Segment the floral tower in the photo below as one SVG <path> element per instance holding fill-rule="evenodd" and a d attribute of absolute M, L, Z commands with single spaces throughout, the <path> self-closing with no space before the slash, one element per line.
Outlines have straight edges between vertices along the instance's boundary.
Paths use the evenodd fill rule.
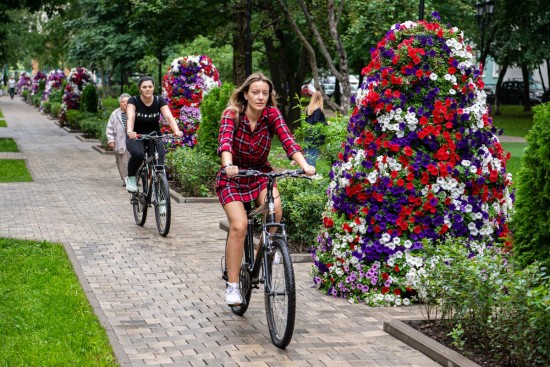
<path fill-rule="evenodd" d="M 40 85 L 40 81 L 41 82 L 46 80 L 46 75 L 43 73 L 39 71 L 34 75 L 33 79 L 32 77 L 31 88 L 31 95 L 35 95 L 38 94 Z"/>
<path fill-rule="evenodd" d="M 511 175 L 506 173 L 506 162 L 509 156 L 502 148 L 488 110 L 481 77 L 470 48 L 464 44 L 462 32 L 455 28 L 421 21 L 395 24 L 371 52 L 372 61 L 361 71 L 365 79 L 357 95 L 356 106 L 350 118 L 347 140 L 342 144 L 342 150 L 330 173 L 331 182 L 327 190 L 328 200 L 318 241 L 311 253 L 314 258 L 313 277 L 318 287 L 333 296 L 347 298 L 373 305 L 392 305 L 407 304 L 413 301 L 419 274 L 423 271 L 423 244 L 451 238 L 460 241 L 473 252 L 482 250 L 488 246 L 507 246 L 508 228 L 507 223 L 514 199 L 510 193 Z"/>
<path fill-rule="evenodd" d="M 49 100 L 50 95 L 53 90 L 58 90 L 62 88 L 63 82 L 66 78 L 64 72 L 58 69 L 56 70 L 51 70 L 48 74 L 46 78 L 46 82 L 44 91 L 42 95 L 42 99 L 40 109 L 43 110 L 43 103 Z"/>
<path fill-rule="evenodd" d="M 182 140 L 175 140 L 167 142 L 168 148 L 174 148 L 178 146 L 194 147 L 197 143 L 195 135 L 201 119 L 200 104 L 204 96 L 213 88 L 221 86 L 221 82 L 219 77 L 219 73 L 209 57 L 205 55 L 194 55 L 178 58 L 173 61 L 169 70 L 163 79 L 164 95 L 168 102 L 170 109 L 180 128 L 184 135 Z M 165 121 L 162 131 L 170 132 L 166 122 Z"/>
<path fill-rule="evenodd" d="M 31 87 L 32 83 L 32 80 L 30 76 L 27 72 L 21 72 L 20 77 L 16 86 L 16 94 L 21 95 L 23 91 L 29 91 Z"/>
<path fill-rule="evenodd" d="M 80 103 L 82 92 L 89 83 L 95 84 L 95 77 L 89 70 L 84 67 L 78 67 L 71 70 L 67 78 L 67 82 L 62 99 L 61 109 L 59 118 L 64 122 L 66 119 L 66 114 L 67 110 L 78 109 L 80 108 Z"/>

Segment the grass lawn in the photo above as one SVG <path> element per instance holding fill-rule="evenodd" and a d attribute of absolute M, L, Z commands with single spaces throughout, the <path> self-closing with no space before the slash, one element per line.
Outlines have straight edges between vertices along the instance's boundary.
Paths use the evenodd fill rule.
<path fill-rule="evenodd" d="M 527 143 L 507 142 L 500 143 L 503 148 L 507 151 L 511 153 L 511 158 L 507 162 L 506 168 L 508 173 L 512 173 L 513 183 L 514 181 L 514 187 L 517 182 L 517 174 L 521 167 L 521 157 L 523 156 L 525 148 L 529 145 Z"/>
<path fill-rule="evenodd" d="M 502 114 L 497 116 L 492 116 L 494 126 L 500 129 L 503 129 L 503 135 L 524 137 L 531 128 L 533 123 L 533 112 L 523 112 L 523 106 L 513 105 L 503 105 L 499 108 Z"/>
<path fill-rule="evenodd" d="M 0 138 L 0 152 L 19 152 L 19 150 L 15 141 L 11 138 Z"/>
<path fill-rule="evenodd" d="M 5 121 L 6 120 L 0 119 L 0 127 L 7 127 L 7 125 Z"/>
<path fill-rule="evenodd" d="M 31 176 L 27 169 L 25 160 L 17 159 L 0 159 L 0 182 L 31 182 L 33 181 Z"/>
<path fill-rule="evenodd" d="M 88 302 L 69 261 L 62 245 L 43 242 L 28 241 L 0 238 L 0 331 L 0 366 L 118 366 L 106 334 Z"/>

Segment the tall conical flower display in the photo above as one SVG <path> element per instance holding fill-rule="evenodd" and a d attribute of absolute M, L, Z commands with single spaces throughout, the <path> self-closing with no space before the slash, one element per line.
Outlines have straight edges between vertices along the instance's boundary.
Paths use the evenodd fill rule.
<path fill-rule="evenodd" d="M 174 148 L 178 146 L 194 147 L 197 142 L 195 135 L 201 120 L 200 105 L 204 96 L 213 88 L 221 86 L 218 70 L 213 64 L 211 59 L 205 55 L 192 55 L 184 57 L 180 57 L 174 60 L 163 80 L 163 92 L 172 113 L 184 135 L 182 140 L 167 141 L 168 148 Z M 169 133 L 170 130 L 166 123 L 161 130 Z"/>
<path fill-rule="evenodd" d="M 34 75 L 33 79 L 32 77 L 31 90 L 31 95 L 36 95 L 39 91 L 40 82 L 46 80 L 46 75 L 43 73 L 39 71 Z"/>
<path fill-rule="evenodd" d="M 372 60 L 363 70 L 364 81 L 357 95 L 356 106 L 350 118 L 347 139 L 330 173 L 331 182 L 327 191 L 328 201 L 318 242 L 312 251 L 314 259 L 313 276 L 318 287 L 331 295 L 361 301 L 371 305 L 390 305 L 409 304 L 414 298 L 419 274 L 424 271 L 423 242 L 453 238 L 463 242 L 472 252 L 478 252 L 489 246 L 508 246 L 508 220 L 513 208 L 513 196 L 510 192 L 511 175 L 506 173 L 506 162 L 509 156 L 502 148 L 488 110 L 482 80 L 473 55 L 458 29 L 445 27 L 436 22 L 419 21 L 394 25 L 371 53 Z"/>
<path fill-rule="evenodd" d="M 96 81 L 94 76 L 86 67 L 76 67 L 71 70 L 69 75 L 67 78 L 67 82 L 62 99 L 61 109 L 59 118 L 64 121 L 66 118 L 66 114 L 67 110 L 75 109 L 79 109 L 80 107 L 81 96 L 84 89 L 90 82 L 95 86 Z"/>
<path fill-rule="evenodd" d="M 54 69 L 49 72 L 46 78 L 46 82 L 44 91 L 42 95 L 42 99 L 41 103 L 40 110 L 43 110 L 43 104 L 45 101 L 49 101 L 50 93 L 51 95 L 52 90 L 58 90 L 62 88 L 63 82 L 66 78 L 64 72 L 58 69 Z"/>

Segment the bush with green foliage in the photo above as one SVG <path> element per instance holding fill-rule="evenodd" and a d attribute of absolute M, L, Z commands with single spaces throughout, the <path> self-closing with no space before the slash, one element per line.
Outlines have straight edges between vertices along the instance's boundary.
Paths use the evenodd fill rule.
<path fill-rule="evenodd" d="M 131 95 L 129 96 L 135 96 L 139 95 L 139 89 L 137 85 L 137 83 L 133 83 L 128 86 L 129 85 L 124 85 L 123 89 L 124 93 L 127 93 Z"/>
<path fill-rule="evenodd" d="M 51 102 L 51 104 L 50 115 L 56 118 L 58 117 L 61 109 L 61 103 L 59 102 Z"/>
<path fill-rule="evenodd" d="M 28 90 L 24 90 L 21 92 L 21 96 L 24 101 L 28 101 L 28 96 L 29 98 L 30 92 Z"/>
<path fill-rule="evenodd" d="M 201 121 L 197 133 L 197 147 L 200 152 L 218 161 L 220 160 L 216 153 L 218 146 L 218 137 L 220 125 L 221 115 L 227 106 L 230 96 L 235 86 L 230 83 L 222 84 L 222 87 L 212 89 L 204 98 L 200 106 L 201 114 Z"/>
<path fill-rule="evenodd" d="M 85 86 L 82 92 L 80 103 L 80 110 L 84 112 L 97 113 L 98 109 L 99 102 L 97 90 L 95 84 L 90 83 Z"/>
<path fill-rule="evenodd" d="M 211 159 L 211 157 L 195 149 L 183 147 L 166 154 L 166 165 L 172 169 L 174 179 L 181 188 L 181 192 L 184 196 L 203 197 L 215 195 L 215 175 L 219 168 L 219 164 Z"/>
<path fill-rule="evenodd" d="M 457 238 L 436 244 L 424 243 L 426 250 L 425 267 L 419 271 L 418 286 L 419 297 L 424 301 L 422 308 L 429 320 L 445 324 L 450 329 L 461 330 L 460 336 L 456 333 L 454 343 L 457 347 L 468 341 L 476 344 L 480 350 L 490 351 L 499 358 L 499 365 L 528 366 L 550 366 L 550 303 L 550 282 L 545 268 L 536 262 L 523 269 L 515 269 L 507 254 L 500 252 L 495 248 L 487 248 L 472 252 Z"/>
<path fill-rule="evenodd" d="M 80 130 L 80 123 L 83 119 L 87 117 L 87 114 L 79 110 L 68 110 L 66 115 L 67 119 L 67 123 L 70 128 L 74 130 Z"/>
<path fill-rule="evenodd" d="M 83 132 L 83 136 L 86 138 L 93 139 L 100 138 L 103 132 L 101 130 L 104 119 L 101 115 L 88 115 L 80 121 L 80 128 Z"/>
<path fill-rule="evenodd" d="M 311 180 L 301 179 L 287 179 L 277 181 L 277 185 L 281 195 L 283 210 L 283 223 L 286 223 L 289 242 L 292 252 L 307 252 L 315 242 L 322 222 L 322 215 L 326 199 L 326 195 L 325 191 L 328 184 L 328 178 Z"/>
<path fill-rule="evenodd" d="M 116 109 L 120 107 L 118 100 L 118 97 L 106 97 L 108 98 L 103 98 L 101 101 L 103 108 L 103 109 L 108 116 Z"/>
<path fill-rule="evenodd" d="M 515 258 L 521 266 L 525 266 L 536 260 L 541 261 L 550 269 L 550 180 L 550 121 L 550 103 L 535 106 L 534 111 L 533 126 L 526 137 L 528 145 L 522 159 L 521 168 L 518 181 L 516 201 L 516 212 L 513 217 L 512 223 L 513 241 Z"/>
<path fill-rule="evenodd" d="M 42 111 L 47 114 L 49 114 L 51 112 L 51 108 L 52 104 L 50 101 L 43 101 L 42 104 Z"/>

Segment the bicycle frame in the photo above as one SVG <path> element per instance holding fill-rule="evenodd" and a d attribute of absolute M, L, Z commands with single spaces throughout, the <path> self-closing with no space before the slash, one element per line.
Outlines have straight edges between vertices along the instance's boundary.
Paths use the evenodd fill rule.
<path fill-rule="evenodd" d="M 286 242 L 286 225 L 276 222 L 275 213 L 275 208 L 273 190 L 275 179 L 270 177 L 267 189 L 266 202 L 252 210 L 247 210 L 248 221 L 246 238 L 248 245 L 245 249 L 245 260 L 250 272 L 253 285 L 259 283 L 259 277 L 262 266 L 262 262 L 266 270 L 266 265 L 269 260 L 271 239 L 274 237 L 282 237 Z M 254 217 L 263 214 L 260 247 L 257 254 L 254 258 L 253 227 Z M 264 272 L 265 278 L 270 276 L 269 272 Z M 276 227 L 276 232 L 272 233 L 269 230 Z M 268 286 L 271 283 L 267 282 Z M 267 291 L 270 292 L 269 288 Z"/>

